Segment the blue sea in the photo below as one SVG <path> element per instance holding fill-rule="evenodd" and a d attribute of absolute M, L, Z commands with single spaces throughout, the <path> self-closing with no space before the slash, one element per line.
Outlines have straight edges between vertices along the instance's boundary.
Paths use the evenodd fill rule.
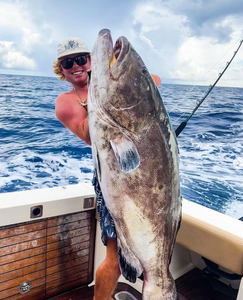
<path fill-rule="evenodd" d="M 71 89 L 70 85 L 66 82 L 60 82 L 57 78 L 7 75 L 0 75 L 0 193 L 60 186 L 90 181 L 92 177 L 92 157 L 90 147 L 76 137 L 70 132 L 55 118 L 55 100 L 58 94 Z M 228 215 L 238 218 L 243 217 L 243 89 L 239 88 L 215 87 L 178 138 L 180 157 L 181 193 L 184 198 Z M 208 88 L 203 86 L 176 85 L 162 84 L 159 89 L 167 109 L 170 115 L 172 124 L 176 128 L 188 115 L 192 111 L 196 104 L 204 95 Z"/>

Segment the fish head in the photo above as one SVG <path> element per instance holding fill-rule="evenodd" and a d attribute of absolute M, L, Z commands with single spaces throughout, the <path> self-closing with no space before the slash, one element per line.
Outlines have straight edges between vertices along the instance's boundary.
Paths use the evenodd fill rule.
<path fill-rule="evenodd" d="M 143 61 L 127 39 L 123 36 L 119 37 L 113 47 L 113 43 L 110 31 L 107 28 L 100 31 L 92 51 L 91 60 L 92 69 L 91 84 L 91 105 L 98 107 L 96 110 L 100 111 L 100 117 L 113 125 L 121 128 L 127 132 L 136 136 L 139 138 L 149 126 L 152 121 L 153 117 L 156 113 L 157 98 L 160 97 L 158 90 L 154 82 Z"/>

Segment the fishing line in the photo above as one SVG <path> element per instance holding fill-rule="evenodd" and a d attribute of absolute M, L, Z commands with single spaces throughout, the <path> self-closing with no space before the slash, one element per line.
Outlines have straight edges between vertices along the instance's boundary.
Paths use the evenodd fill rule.
<path fill-rule="evenodd" d="M 237 49 L 234 53 L 230 61 L 226 63 L 226 66 L 220 74 L 219 72 L 219 75 L 215 82 L 211 85 L 210 85 L 208 90 L 205 93 L 201 100 L 197 100 L 197 103 L 195 107 L 187 119 L 180 124 L 176 129 L 175 131 L 177 138 L 179 135 L 183 130 L 186 126 L 188 122 L 206 98 L 210 93 L 214 87 L 223 75 L 233 60 L 240 48 L 243 42 L 243 40 L 241 40 L 239 45 Z M 226 54 L 230 49 L 224 54 L 225 56 Z M 233 47 L 232 45 L 231 49 Z"/>
<path fill-rule="evenodd" d="M 227 50 L 225 54 L 224 53 L 215 64 L 201 77 L 200 81 L 202 81 L 205 76 L 222 60 L 224 56 L 226 56 L 229 51 L 238 43 L 239 43 L 240 39 L 238 40 Z M 196 86 L 195 84 L 184 96 L 182 99 L 182 103 L 184 99 L 188 98 L 188 97 L 194 89 Z M 177 123 L 184 115 L 190 113 L 188 112 L 184 112 L 172 123 L 173 125 L 177 124 Z M 199 100 L 196 100 L 196 104 L 197 104 Z"/>

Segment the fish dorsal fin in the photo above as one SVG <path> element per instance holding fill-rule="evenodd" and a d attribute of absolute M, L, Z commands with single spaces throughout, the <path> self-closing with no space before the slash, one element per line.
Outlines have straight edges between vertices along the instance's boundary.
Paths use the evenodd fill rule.
<path fill-rule="evenodd" d="M 131 139 L 130 139 L 124 135 L 121 136 L 123 137 L 118 137 L 112 140 L 110 140 L 110 143 L 118 162 L 121 170 L 127 173 L 135 169 L 139 166 L 140 162 L 140 157 L 136 147 Z"/>

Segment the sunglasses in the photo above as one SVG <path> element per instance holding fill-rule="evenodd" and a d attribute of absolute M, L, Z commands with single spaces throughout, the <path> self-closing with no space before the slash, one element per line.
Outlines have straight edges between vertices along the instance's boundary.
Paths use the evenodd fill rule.
<path fill-rule="evenodd" d="M 67 58 L 61 61 L 61 64 L 64 69 L 69 69 L 73 67 L 74 62 L 80 66 L 82 66 L 86 64 L 87 62 L 87 54 L 83 54 L 79 55 L 75 57 L 71 58 Z"/>

